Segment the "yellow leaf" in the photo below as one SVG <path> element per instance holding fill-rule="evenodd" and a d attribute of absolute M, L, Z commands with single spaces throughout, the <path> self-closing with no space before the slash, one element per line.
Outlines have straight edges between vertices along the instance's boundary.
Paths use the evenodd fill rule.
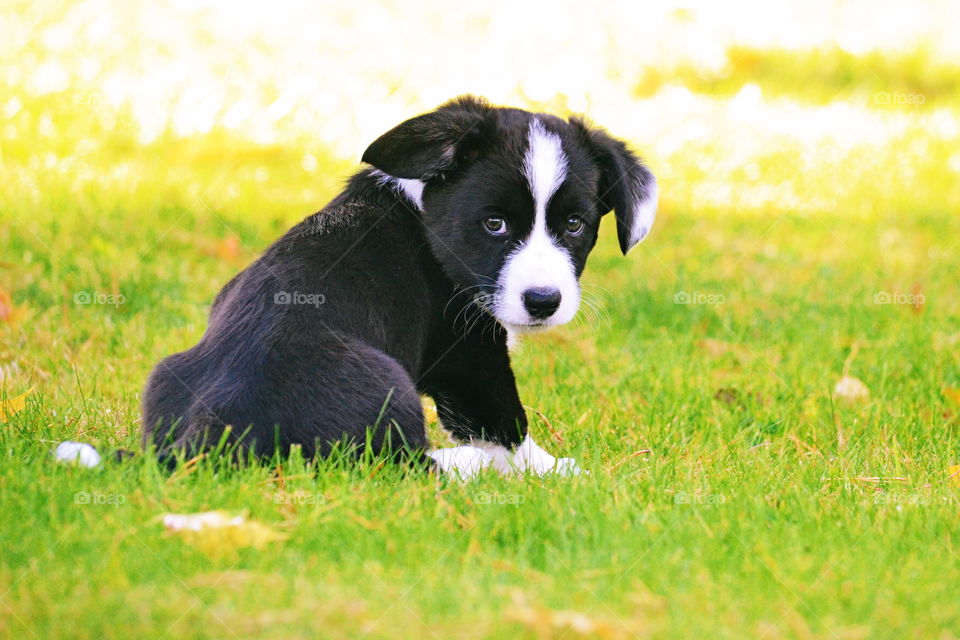
<path fill-rule="evenodd" d="M 950 401 L 955 405 L 960 407 L 960 389 L 956 388 L 943 388 L 942 392 L 946 399 Z"/>
<path fill-rule="evenodd" d="M 219 260 L 225 262 L 235 262 L 240 259 L 243 248 L 239 237 L 235 234 L 230 234 L 215 243 L 208 249 L 206 253 Z"/>
<path fill-rule="evenodd" d="M 960 465 L 953 465 L 948 468 L 949 480 L 953 486 L 960 487 Z"/>
<path fill-rule="evenodd" d="M 262 523 L 247 519 L 245 515 L 232 516 L 222 511 L 213 511 L 194 514 L 166 514 L 163 518 L 163 524 L 171 533 L 180 537 L 188 544 L 211 556 L 232 556 L 241 548 L 252 547 L 259 550 L 271 542 L 285 540 L 288 536 Z"/>
<path fill-rule="evenodd" d="M 32 387 L 25 392 L 11 399 L 4 400 L 0 400 L 0 421 L 5 421 L 10 417 L 22 410 L 25 406 L 27 396 L 34 391 Z"/>
<path fill-rule="evenodd" d="M 7 322 L 12 317 L 14 309 L 10 294 L 2 289 L 0 289 L 0 322 Z"/>
<path fill-rule="evenodd" d="M 437 407 L 433 400 L 428 398 L 422 398 L 422 405 L 426 421 L 431 424 L 436 424 L 438 421 Z"/>
<path fill-rule="evenodd" d="M 12 297 L 7 291 L 0 289 L 0 325 L 4 324 L 15 325 L 26 313 L 26 307 L 18 307 L 13 304 Z"/>

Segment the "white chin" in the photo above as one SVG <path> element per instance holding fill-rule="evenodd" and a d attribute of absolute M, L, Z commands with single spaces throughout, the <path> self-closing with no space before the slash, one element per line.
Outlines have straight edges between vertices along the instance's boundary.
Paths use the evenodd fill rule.
<path fill-rule="evenodd" d="M 556 323 L 549 323 L 546 321 L 537 322 L 519 323 L 507 322 L 500 320 L 501 324 L 510 331 L 516 333 L 529 333 L 543 331 L 556 326 Z"/>

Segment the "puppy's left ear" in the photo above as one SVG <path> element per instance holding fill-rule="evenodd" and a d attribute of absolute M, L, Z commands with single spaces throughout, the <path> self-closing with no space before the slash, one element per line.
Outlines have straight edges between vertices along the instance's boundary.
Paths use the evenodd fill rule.
<path fill-rule="evenodd" d="M 471 96 L 462 96 L 441 106 L 434 111 L 409 119 L 379 137 L 367 148 L 362 157 L 362 161 L 372 165 L 385 173 L 398 178 L 426 180 L 461 167 L 476 157 L 493 124 L 493 109 L 484 99 Z"/>
<path fill-rule="evenodd" d="M 601 171 L 597 192 L 598 208 L 601 216 L 613 209 L 616 217 L 619 244 L 623 254 L 627 254 L 633 247 L 648 235 L 655 218 L 658 196 L 658 189 L 655 177 L 636 155 L 628 149 L 625 143 L 611 136 L 603 130 L 590 125 L 582 119 L 574 117 L 569 121 L 579 132 L 582 140 L 592 154 Z"/>

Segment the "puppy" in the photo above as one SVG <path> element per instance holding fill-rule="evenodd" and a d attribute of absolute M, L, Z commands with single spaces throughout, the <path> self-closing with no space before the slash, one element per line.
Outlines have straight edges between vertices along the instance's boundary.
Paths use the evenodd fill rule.
<path fill-rule="evenodd" d="M 207 331 L 195 347 L 162 360 L 152 372 L 143 395 L 143 443 L 166 455 L 179 450 L 194 454 L 222 443 L 266 457 L 299 444 L 305 456 L 327 455 L 337 443 L 364 446 L 467 474 L 490 465 L 502 472 L 578 472 L 572 459 L 556 460 L 532 441 L 509 361 L 508 344 L 512 335 L 563 324 L 574 318 L 580 299 L 578 280 L 596 240 L 601 217 L 614 210 L 620 248 L 625 254 L 649 233 L 655 215 L 657 188 L 653 175 L 622 142 L 580 120 L 493 106 L 468 95 L 401 124 L 374 141 L 361 157 L 366 165 L 324 209 L 300 222 L 225 286 L 213 302 Z M 461 446 L 429 453 L 420 393 L 434 398 L 442 425 Z"/>

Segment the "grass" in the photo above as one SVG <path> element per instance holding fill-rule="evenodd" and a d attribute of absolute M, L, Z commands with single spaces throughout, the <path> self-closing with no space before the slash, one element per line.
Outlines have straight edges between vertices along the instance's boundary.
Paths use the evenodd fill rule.
<path fill-rule="evenodd" d="M 575 456 L 591 473 L 575 479 L 485 477 L 468 484 L 407 475 L 373 460 L 355 467 L 332 460 L 232 469 L 210 460 L 169 476 L 146 456 L 90 470 L 57 465 L 50 452 L 64 438 L 94 443 L 102 452 L 138 446 L 139 392 L 154 361 L 194 343 L 204 330 L 208 306 L 219 287 L 292 223 L 323 205 L 352 167 L 303 140 L 275 146 L 256 145 L 215 129 L 206 136 L 138 144 L 128 115 L 85 111 L 56 95 L 25 97 L 5 132 L 0 179 L 0 289 L 10 296 L 0 326 L 1 393 L 9 399 L 30 390 L 25 407 L 0 424 L 0 635 L 21 638 L 438 637 L 571 638 L 955 638 L 959 632 L 957 522 L 960 488 L 947 477 L 957 459 L 959 410 L 948 390 L 960 387 L 960 306 L 956 286 L 959 199 L 951 140 L 911 128 L 876 157 L 870 147 L 853 148 L 824 168 L 775 147 L 758 156 L 755 174 L 732 172 L 724 181 L 738 195 L 794 178 L 805 203 L 699 207 L 697 188 L 730 149 L 701 141 L 665 160 L 664 204 L 654 235 L 626 260 L 618 255 L 610 219 L 586 272 L 585 291 L 601 308 L 569 326 L 525 342 L 515 354 L 515 368 L 536 436 L 555 454 Z M 164 533 L 159 516 L 216 509 L 245 514 L 287 535 L 286 540 L 215 557 Z M 843 374 L 859 377 L 871 391 L 868 399 L 850 402 L 833 391 Z M 907 157 L 907 171 L 883 171 L 895 157 Z"/>

